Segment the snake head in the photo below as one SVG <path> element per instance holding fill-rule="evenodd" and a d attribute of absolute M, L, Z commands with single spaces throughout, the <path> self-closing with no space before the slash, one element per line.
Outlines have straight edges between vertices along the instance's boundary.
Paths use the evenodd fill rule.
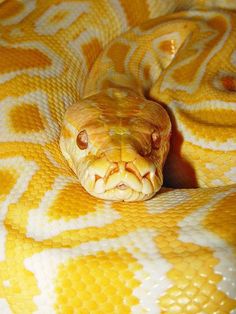
<path fill-rule="evenodd" d="M 151 198 L 161 188 L 163 181 L 162 169 L 169 150 L 169 142 L 171 127 L 169 116 L 162 106 L 126 90 L 108 89 L 84 99 L 69 108 L 66 112 L 60 139 L 60 145 L 62 153 L 77 176 L 80 182 L 87 192 L 96 197 L 109 200 L 126 201 L 137 201 Z"/>

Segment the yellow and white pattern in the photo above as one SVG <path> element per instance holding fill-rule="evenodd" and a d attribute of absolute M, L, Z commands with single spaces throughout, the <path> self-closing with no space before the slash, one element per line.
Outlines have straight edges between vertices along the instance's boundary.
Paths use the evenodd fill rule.
<path fill-rule="evenodd" d="M 233 11 L 219 11 L 218 7 L 235 10 L 235 0 L 222 1 L 98 0 L 69 1 L 63 0 L 2 0 L 0 4 L 0 234 L 0 314 L 105 313 L 196 313 L 236 313 L 236 234 L 235 135 L 236 47 L 235 43 L 236 21 Z M 176 170 L 196 169 L 197 177 L 210 182 L 211 187 L 203 188 L 180 189 L 163 188 L 159 194 L 147 201 L 134 203 L 112 202 L 94 198 L 85 191 L 61 154 L 59 146 L 59 137 L 65 110 L 79 100 L 92 77 L 89 73 L 97 70 L 95 60 L 103 50 L 104 61 L 108 60 L 106 52 L 113 43 L 121 48 L 127 46 L 130 53 L 123 54 L 117 65 L 122 78 L 133 66 L 140 64 L 140 71 L 136 75 L 138 83 L 144 81 L 144 85 L 140 85 L 140 93 L 150 89 L 151 98 L 167 105 L 172 121 L 176 121 L 176 142 L 172 141 L 166 171 L 172 186 L 195 186 L 196 181 L 187 182 L 188 174 L 172 178 L 168 174 Z M 199 31 L 184 43 L 200 50 L 185 50 L 172 60 L 170 51 L 174 47 L 169 44 L 170 34 L 165 34 L 165 26 L 160 32 L 160 38 L 152 34 L 164 20 L 183 19 L 190 23 L 202 18 L 209 24 L 209 31 L 201 29 L 201 23 L 196 21 Z M 185 30 L 177 22 L 172 28 L 177 49 Z M 142 36 L 150 36 L 146 44 L 153 48 L 148 52 L 143 48 Z M 206 7 L 218 10 L 200 13 L 194 9 L 202 9 Z M 155 51 L 164 56 L 163 63 L 156 59 Z M 138 60 L 133 54 L 139 47 L 141 52 Z M 142 23 L 159 16 L 158 21 Z M 188 164 L 182 163 L 182 156 L 187 157 Z M 126 35 L 118 36 L 135 25 Z M 109 63 L 103 73 L 109 73 Z M 176 11 L 189 10 L 181 14 Z M 179 154 L 179 143 L 183 143 Z M 199 71 L 195 71 L 197 62 Z"/>

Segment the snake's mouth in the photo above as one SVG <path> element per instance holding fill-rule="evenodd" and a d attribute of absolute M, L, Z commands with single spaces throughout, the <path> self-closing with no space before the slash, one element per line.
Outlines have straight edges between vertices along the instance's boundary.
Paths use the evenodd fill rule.
<path fill-rule="evenodd" d="M 102 199 L 131 201 L 136 200 L 147 199 L 151 197 L 161 188 L 162 182 L 162 178 L 161 171 L 158 170 L 153 163 L 149 162 L 141 164 L 137 162 L 118 162 L 107 165 L 106 162 L 100 163 L 98 168 L 98 162 L 87 169 L 84 182 L 81 183 L 87 191 L 91 194 Z"/>
<path fill-rule="evenodd" d="M 125 190 L 129 187 L 127 185 L 122 182 L 121 182 L 115 187 L 121 190 Z"/>

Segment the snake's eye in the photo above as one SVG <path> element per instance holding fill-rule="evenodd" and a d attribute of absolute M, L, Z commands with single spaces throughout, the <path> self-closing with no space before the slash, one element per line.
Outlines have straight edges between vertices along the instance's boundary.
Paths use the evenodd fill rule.
<path fill-rule="evenodd" d="M 160 147 L 161 139 L 160 135 L 158 131 L 153 131 L 152 135 L 151 136 L 152 144 L 152 148 L 154 149 L 158 149 Z"/>
<path fill-rule="evenodd" d="M 82 130 L 82 132 L 81 130 L 77 136 L 76 142 L 78 147 L 82 150 L 87 149 L 88 145 L 88 136 L 86 130 Z"/>

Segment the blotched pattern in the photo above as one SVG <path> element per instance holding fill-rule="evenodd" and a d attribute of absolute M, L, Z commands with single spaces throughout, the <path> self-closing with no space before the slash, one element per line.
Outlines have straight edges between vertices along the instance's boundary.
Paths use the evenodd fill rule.
<path fill-rule="evenodd" d="M 191 8 L 218 7 L 235 9 L 235 1 L 187 1 L 136 0 L 66 1 L 2 0 L 0 4 L 0 231 L 0 314 L 103 313 L 220 313 L 235 313 L 236 309 L 236 241 L 235 130 L 235 97 L 236 49 L 235 45 L 236 23 L 235 13 L 224 11 L 205 12 L 193 11 L 168 15 L 173 12 Z M 128 204 L 98 200 L 85 192 L 62 156 L 58 145 L 60 129 L 66 108 L 73 104 L 82 94 L 110 83 L 111 68 L 116 71 L 119 82 L 130 84 L 127 73 L 134 75 L 140 91 L 148 93 L 154 100 L 165 103 L 174 123 L 174 139 L 165 171 L 171 186 L 194 186 L 196 179 L 215 187 L 190 189 L 164 188 L 150 201 Z M 120 37 L 116 37 L 133 26 L 138 26 Z M 93 76 L 97 69 L 102 81 Z M 144 24 L 148 19 L 166 15 Z M 103 49 L 114 37 L 118 38 Z M 95 60 L 102 51 L 102 55 L 94 65 Z M 191 169 L 195 169 L 195 180 Z"/>

